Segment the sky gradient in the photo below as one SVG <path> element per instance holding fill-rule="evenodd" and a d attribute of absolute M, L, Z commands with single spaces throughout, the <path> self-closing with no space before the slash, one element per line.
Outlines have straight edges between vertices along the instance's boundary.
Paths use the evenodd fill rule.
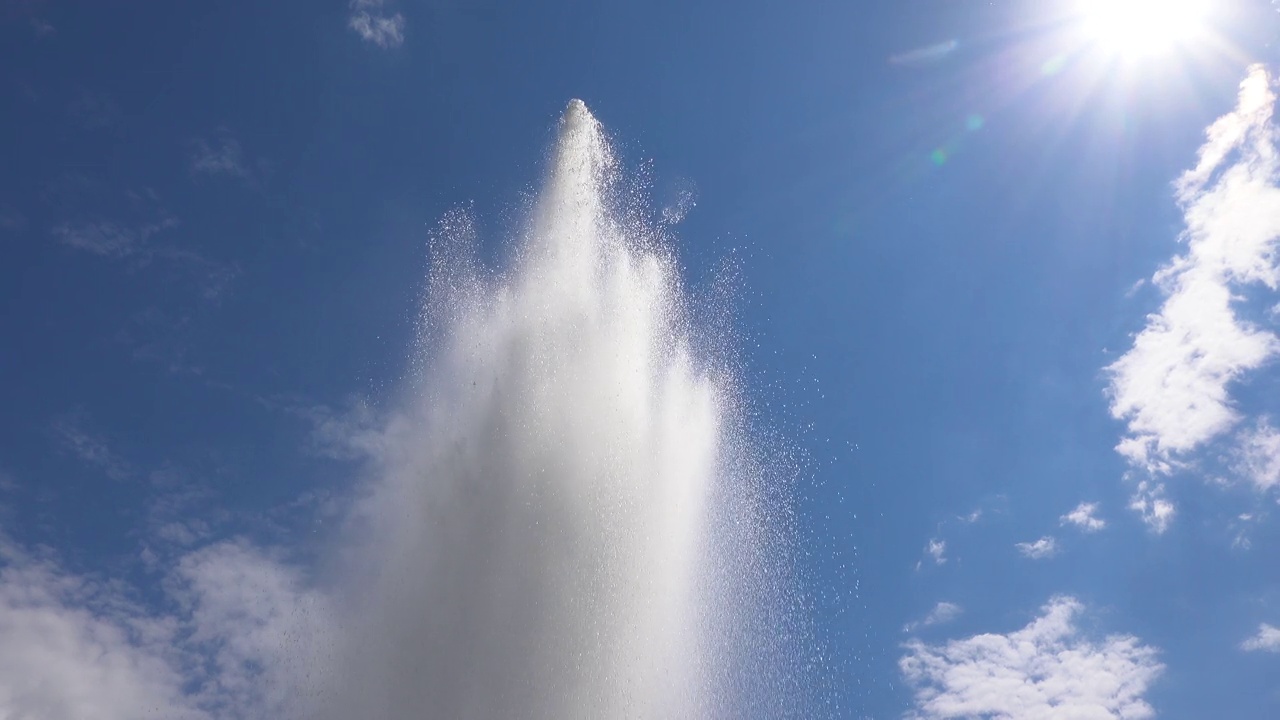
<path fill-rule="evenodd" d="M 1217 2 L 1199 36 L 1156 57 L 1132 58 L 1086 34 L 1072 0 L 733 3 L 422 0 L 185 4 L 17 1 L 0 8 L 0 77 L 5 95 L 0 190 L 0 718 L 277 717 L 290 711 L 332 611 L 324 584 L 344 516 L 388 445 L 396 399 L 419 375 L 420 316 L 432 234 L 461 207 L 476 219 L 482 261 L 500 266 L 512 248 L 504 244 L 539 184 L 565 103 L 582 97 L 613 138 L 621 161 L 652 203 L 654 224 L 669 229 L 694 304 L 728 288 L 734 355 L 752 417 L 794 464 L 795 563 L 815 641 L 806 695 L 833 718 L 1272 718 L 1280 714 L 1280 406 L 1280 335 L 1280 127 L 1274 114 L 1280 83 L 1280 13 L 1266 0 Z"/>

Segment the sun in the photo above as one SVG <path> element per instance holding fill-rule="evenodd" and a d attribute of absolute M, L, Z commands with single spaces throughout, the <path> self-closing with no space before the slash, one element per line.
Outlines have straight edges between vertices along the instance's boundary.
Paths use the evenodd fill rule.
<path fill-rule="evenodd" d="M 1116 54 L 1130 59 L 1149 58 L 1162 55 L 1193 42 L 1207 31 L 1208 12 L 1213 0 L 1077 0 L 1080 21 L 1090 40 Z"/>

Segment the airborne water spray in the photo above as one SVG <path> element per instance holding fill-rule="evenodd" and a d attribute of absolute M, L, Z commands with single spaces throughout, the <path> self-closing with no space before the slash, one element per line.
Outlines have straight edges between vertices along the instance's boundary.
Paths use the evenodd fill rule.
<path fill-rule="evenodd" d="M 455 213 L 442 224 L 429 279 L 423 380 L 386 429 L 380 469 L 355 522 L 366 527 L 323 696 L 322 717 L 484 719 L 675 718 L 782 714 L 793 706 L 796 649 L 801 643 L 789 578 L 783 490 L 750 444 L 732 373 L 724 356 L 698 342 L 670 246 L 619 189 L 617 162 L 599 124 L 578 100 L 566 109 L 545 184 L 514 244 L 509 269 L 485 274 L 475 260 L 469 218 Z"/>

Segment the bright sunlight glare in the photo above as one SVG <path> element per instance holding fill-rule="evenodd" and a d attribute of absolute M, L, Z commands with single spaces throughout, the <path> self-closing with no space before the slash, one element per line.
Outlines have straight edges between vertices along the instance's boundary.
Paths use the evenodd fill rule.
<path fill-rule="evenodd" d="M 1210 0 L 1079 0 L 1079 14 L 1089 37 L 1112 52 L 1131 58 L 1146 57 L 1161 54 L 1194 40 L 1205 29 Z"/>

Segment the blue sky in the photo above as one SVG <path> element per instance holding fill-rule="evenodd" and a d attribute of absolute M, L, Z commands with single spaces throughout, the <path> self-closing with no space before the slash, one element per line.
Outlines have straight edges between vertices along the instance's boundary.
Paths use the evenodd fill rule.
<path fill-rule="evenodd" d="M 1272 115 L 1280 85 L 1280 15 L 1264 0 L 1221 0 L 1185 43 L 1139 58 L 1087 29 L 1073 0 L 913 0 L 877 3 L 505 3 L 474 0 L 176 3 L 74 3 L 20 0 L 0 8 L 1 153 L 0 173 L 0 717 L 257 717 L 274 713 L 328 599 L 312 579 L 341 551 L 335 530 L 386 438 L 387 410 L 415 375 L 429 232 L 455 207 L 471 208 L 491 263 L 538 183 L 566 101 L 582 97 L 614 138 L 623 163 L 646 174 L 654 207 L 672 218 L 684 277 L 695 294 L 736 266 L 734 329 L 745 393 L 759 420 L 795 452 L 796 563 L 821 665 L 807 690 L 840 717 L 1276 717 L 1280 712 L 1280 407 L 1276 406 L 1280 269 L 1280 131 Z"/>

